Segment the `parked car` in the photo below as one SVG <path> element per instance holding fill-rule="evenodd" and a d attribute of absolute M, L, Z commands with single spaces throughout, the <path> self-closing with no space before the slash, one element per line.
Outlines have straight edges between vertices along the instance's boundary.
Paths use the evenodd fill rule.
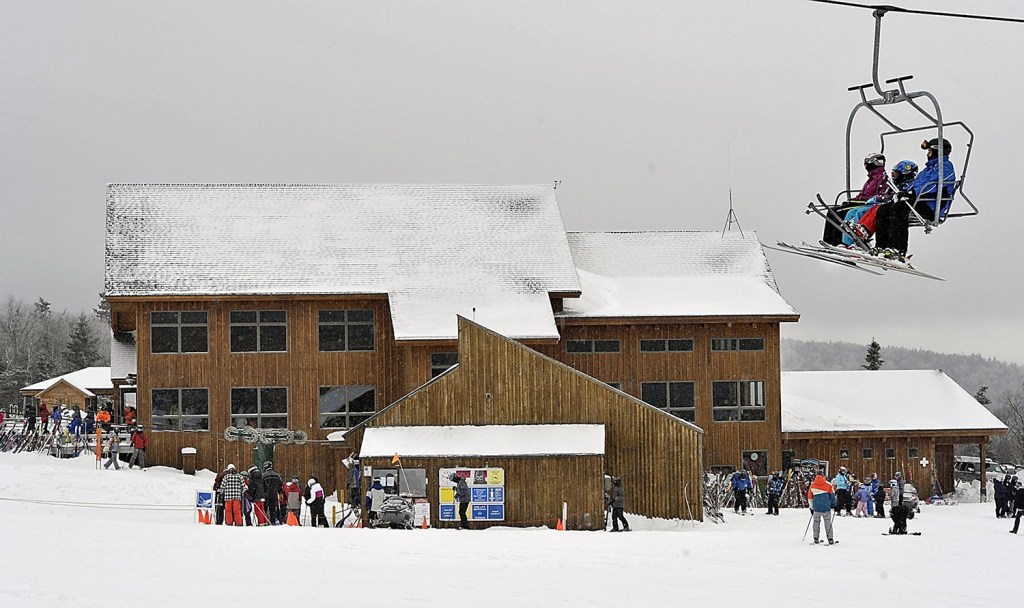
<path fill-rule="evenodd" d="M 954 458 L 954 476 L 959 481 L 973 482 L 979 480 L 980 458 L 968 456 L 958 456 Z M 986 459 L 986 478 L 990 480 L 1003 477 L 1007 472 L 1004 466 L 990 459 Z"/>

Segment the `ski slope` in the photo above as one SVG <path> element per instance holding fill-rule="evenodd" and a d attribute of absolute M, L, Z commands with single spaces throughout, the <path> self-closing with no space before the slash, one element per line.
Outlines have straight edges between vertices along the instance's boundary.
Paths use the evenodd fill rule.
<path fill-rule="evenodd" d="M 4 550 L 0 556 L 0 607 L 127 606 L 376 605 L 425 606 L 483 604 L 489 608 L 509 606 L 793 606 L 835 595 L 836 581 L 877 598 L 906 594 L 906 605 L 978 606 L 1005 602 L 1005 586 L 974 584 L 966 574 L 1020 553 L 1024 538 L 1009 535 L 1010 522 L 994 519 L 992 503 L 924 507 L 909 527 L 924 536 L 884 537 L 889 520 L 840 518 L 835 524 L 839 546 L 812 546 L 801 541 L 809 513 L 789 508 L 778 517 L 765 516 L 763 508 L 745 517 L 727 515 L 727 524 L 629 520 L 635 530 L 627 534 L 500 528 L 479 531 L 270 528 L 231 528 L 193 524 L 193 511 L 92 508 L 16 501 L 58 501 L 175 506 L 192 504 L 195 489 L 209 489 L 214 475 L 206 470 L 193 478 L 166 467 L 130 471 L 96 470 L 92 456 L 62 461 L 41 455 L 1 453 L 0 458 L 0 518 Z"/>

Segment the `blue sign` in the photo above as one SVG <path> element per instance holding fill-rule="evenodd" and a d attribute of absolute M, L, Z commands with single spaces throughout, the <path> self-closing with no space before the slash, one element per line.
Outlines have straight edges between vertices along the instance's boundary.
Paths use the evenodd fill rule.
<path fill-rule="evenodd" d="M 479 503 L 488 502 L 488 488 L 477 488 L 473 487 L 471 491 L 471 503 Z"/>
<path fill-rule="evenodd" d="M 492 520 L 504 520 L 504 504 L 488 504 L 487 507 L 487 519 Z"/>
<path fill-rule="evenodd" d="M 491 487 L 487 489 L 487 497 L 486 501 L 490 503 L 504 503 L 504 487 Z"/>
<path fill-rule="evenodd" d="M 456 510 L 454 505 L 450 504 L 441 504 L 439 511 L 439 519 L 443 521 L 454 521 L 456 518 Z"/>
<path fill-rule="evenodd" d="M 484 520 L 488 519 L 488 512 L 487 505 L 481 505 L 471 504 L 472 515 L 471 519 L 475 521 Z"/>
<path fill-rule="evenodd" d="M 196 491 L 196 509 L 212 509 L 214 505 L 214 491 Z"/>

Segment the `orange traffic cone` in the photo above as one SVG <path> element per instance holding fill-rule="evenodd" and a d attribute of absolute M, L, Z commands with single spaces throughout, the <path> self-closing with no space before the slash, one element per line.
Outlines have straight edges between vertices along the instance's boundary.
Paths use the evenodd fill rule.
<path fill-rule="evenodd" d="M 427 518 L 428 517 L 424 516 L 422 522 L 421 528 L 424 529 L 428 529 L 429 527 L 428 523 Z"/>
<path fill-rule="evenodd" d="M 556 525 L 556 530 L 561 531 L 565 530 L 564 524 L 560 517 L 558 519 Z"/>
<path fill-rule="evenodd" d="M 204 523 L 207 525 L 212 525 L 213 521 L 212 512 L 207 510 L 208 511 L 204 511 L 204 519 L 205 517 Z"/>
<path fill-rule="evenodd" d="M 298 520 L 296 516 L 293 512 L 289 512 L 287 516 L 286 522 L 288 526 L 299 526 Z"/>

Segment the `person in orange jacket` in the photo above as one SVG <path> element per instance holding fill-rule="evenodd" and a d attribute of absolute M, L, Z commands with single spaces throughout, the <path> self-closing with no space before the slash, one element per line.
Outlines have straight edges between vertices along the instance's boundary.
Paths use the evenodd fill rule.
<path fill-rule="evenodd" d="M 814 543 L 819 544 L 820 524 L 824 520 L 827 540 L 829 545 L 834 544 L 832 520 L 832 510 L 836 505 L 836 495 L 833 487 L 820 472 L 812 482 L 807 494 L 813 521 L 813 529 Z"/>
<path fill-rule="evenodd" d="M 135 424 L 136 420 L 136 411 L 134 407 L 129 406 L 125 406 L 123 416 L 123 420 L 126 425 L 131 426 Z"/>
<path fill-rule="evenodd" d="M 96 421 L 101 427 L 105 431 L 109 431 L 111 419 L 111 413 L 106 409 L 101 409 L 96 415 Z"/>
<path fill-rule="evenodd" d="M 145 452 L 148 441 L 145 435 L 143 426 L 140 424 L 132 434 L 130 439 L 130 443 L 133 448 L 133 453 L 129 462 L 129 470 L 138 461 L 140 470 L 145 468 Z"/>

